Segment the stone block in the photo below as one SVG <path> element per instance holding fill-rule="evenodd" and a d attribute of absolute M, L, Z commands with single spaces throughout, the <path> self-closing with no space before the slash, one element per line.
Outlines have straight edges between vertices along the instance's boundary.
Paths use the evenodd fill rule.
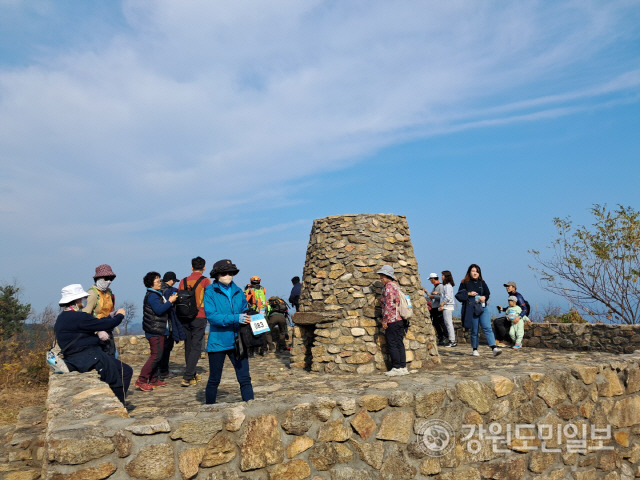
<path fill-rule="evenodd" d="M 73 465 L 82 464 L 94 459 L 98 459 L 115 451 L 115 446 L 113 442 L 110 438 L 106 437 L 98 430 L 88 427 L 83 427 L 57 432 L 49 437 L 48 444 L 48 457 L 49 461 L 67 465 Z"/>
<path fill-rule="evenodd" d="M 444 389 L 439 389 L 429 392 L 423 393 L 423 392 L 416 394 L 415 403 L 415 412 L 417 417 L 427 417 L 431 415 L 441 408 L 445 398 L 446 394 Z"/>
<path fill-rule="evenodd" d="M 368 411 L 378 411 L 383 409 L 388 406 L 388 401 L 387 397 L 381 395 L 373 394 L 369 394 L 360 397 L 360 405 Z"/>
<path fill-rule="evenodd" d="M 285 413 L 285 418 L 282 424 L 282 429 L 287 433 L 293 435 L 302 435 L 306 433 L 312 425 L 313 419 L 312 414 L 313 412 L 312 405 L 308 403 L 296 405 Z"/>
<path fill-rule="evenodd" d="M 351 439 L 350 444 L 354 449 L 362 461 L 363 461 L 375 469 L 381 470 L 384 454 L 384 443 L 379 441 L 369 442 L 361 442 Z"/>
<path fill-rule="evenodd" d="M 598 387 L 598 392 L 600 396 L 608 397 L 617 396 L 624 394 L 625 390 L 616 372 L 610 369 L 605 369 L 602 371 L 603 381 L 597 383 Z"/>
<path fill-rule="evenodd" d="M 204 448 L 193 448 L 181 451 L 178 455 L 178 468 L 183 479 L 186 480 L 194 478 L 198 473 L 200 463 L 203 457 Z"/>
<path fill-rule="evenodd" d="M 377 427 L 375 422 L 366 410 L 361 410 L 351 421 L 351 425 L 360 436 L 366 441 L 373 433 Z"/>
<path fill-rule="evenodd" d="M 241 437 L 240 446 L 240 470 L 245 471 L 261 468 L 271 465 L 282 463 L 284 459 L 284 447 L 281 441 L 277 418 L 272 415 L 262 415 L 262 416 L 248 420 Z"/>
<path fill-rule="evenodd" d="M 551 408 L 567 399 L 567 395 L 561 383 L 557 379 L 552 376 L 547 375 L 538 386 L 537 393 Z"/>
<path fill-rule="evenodd" d="M 299 454 L 311 448 L 315 444 L 314 440 L 307 436 L 302 436 L 300 437 L 296 437 L 286 448 L 286 453 L 288 458 L 293 458 Z"/>
<path fill-rule="evenodd" d="M 172 444 L 156 444 L 144 447 L 138 453 L 132 461 L 127 464 L 125 468 L 130 477 L 138 479 L 143 479 L 156 480 L 172 478 L 175 472 L 174 453 Z"/>
<path fill-rule="evenodd" d="M 158 433 L 163 433 L 170 432 L 171 428 L 166 418 L 162 417 L 155 417 L 150 419 L 144 419 L 136 422 L 125 428 L 127 430 L 136 435 L 152 435 Z"/>
<path fill-rule="evenodd" d="M 212 438 L 209 442 L 206 447 L 202 449 L 202 453 L 199 464 L 203 467 L 212 467 L 224 464 L 229 462 L 235 458 L 237 454 L 235 442 L 228 436 L 224 434 L 219 434 Z"/>
<path fill-rule="evenodd" d="M 329 421 L 320 427 L 318 433 L 318 442 L 343 442 L 351 438 L 352 430 L 344 424 L 342 420 L 336 420 L 334 421 Z"/>
<path fill-rule="evenodd" d="M 498 398 L 508 395 L 513 391 L 514 385 L 513 381 L 503 376 L 493 375 L 490 378 L 493 386 L 494 392 Z"/>
<path fill-rule="evenodd" d="M 456 384 L 455 392 L 457 397 L 472 408 L 482 414 L 488 413 L 491 409 L 494 403 L 495 396 L 493 391 L 485 384 L 475 380 L 464 380 Z"/>
<path fill-rule="evenodd" d="M 269 480 L 301 480 L 307 478 L 311 475 L 311 469 L 309 465 L 305 460 L 297 459 L 275 466 L 269 473 Z"/>
<path fill-rule="evenodd" d="M 383 419 L 376 438 L 380 440 L 389 440 L 405 444 L 409 442 L 413 423 L 413 416 L 411 412 L 405 411 L 397 411 L 387 414 Z"/>
<path fill-rule="evenodd" d="M 217 416 L 205 419 L 200 419 L 197 421 L 189 421 L 181 422 L 176 430 L 170 434 L 170 438 L 174 440 L 178 439 L 182 439 L 184 442 L 192 444 L 206 444 L 219 432 L 223 429 L 222 418 Z"/>

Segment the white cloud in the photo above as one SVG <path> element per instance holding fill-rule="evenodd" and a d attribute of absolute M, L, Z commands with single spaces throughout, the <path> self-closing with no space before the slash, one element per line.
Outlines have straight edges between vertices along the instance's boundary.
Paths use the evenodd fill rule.
<path fill-rule="evenodd" d="M 325 2 L 320 1 L 216 2 L 203 1 L 123 2 L 124 27 L 97 29 L 112 36 L 85 44 L 83 38 L 25 67 L 0 65 L 0 195 L 0 235 L 15 242 L 14 249 L 29 243 L 43 231 L 54 241 L 82 244 L 110 234 L 135 246 L 160 224 L 177 228 L 201 218 L 213 221 L 228 219 L 228 210 L 242 205 L 297 202 L 284 187 L 322 172 L 337 170 L 401 139 L 585 111 L 606 105 L 617 92 L 638 92 L 638 64 L 633 58 L 611 59 L 614 44 L 635 38 L 639 9 L 636 2 L 569 1 L 565 2 Z M 4 1 L 0 5 L 27 23 L 29 16 L 15 12 L 20 4 Z M 49 14 L 63 17 L 64 11 L 39 10 L 40 19 Z"/>

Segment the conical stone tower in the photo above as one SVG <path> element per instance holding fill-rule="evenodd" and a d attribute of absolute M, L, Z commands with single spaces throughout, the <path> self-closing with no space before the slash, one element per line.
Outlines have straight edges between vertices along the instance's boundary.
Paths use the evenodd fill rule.
<path fill-rule="evenodd" d="M 358 214 L 333 216 L 315 220 L 312 227 L 303 275 L 303 284 L 300 301 L 300 312 L 294 315 L 295 328 L 291 359 L 291 366 L 319 372 L 353 372 L 362 374 L 388 370 L 389 364 L 379 302 L 382 285 L 376 272 L 386 263 L 394 267 L 400 288 L 411 298 L 414 314 L 405 340 L 408 368 L 423 368 L 440 363 L 434 332 L 422 286 L 405 216 L 386 214 Z"/>

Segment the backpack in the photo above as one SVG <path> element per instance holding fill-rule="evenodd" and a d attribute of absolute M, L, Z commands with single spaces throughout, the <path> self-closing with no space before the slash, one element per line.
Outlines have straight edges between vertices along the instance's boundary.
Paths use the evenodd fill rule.
<path fill-rule="evenodd" d="M 408 301 L 403 291 L 398 287 L 399 294 L 400 300 L 398 307 L 398 312 L 403 320 L 409 320 L 413 315 L 412 307 L 410 306 Z"/>
<path fill-rule="evenodd" d="M 279 313 L 284 313 L 284 314 L 288 313 L 288 305 L 281 297 L 273 296 L 268 299 L 268 304 L 270 308 L 270 312 Z"/>
<path fill-rule="evenodd" d="M 264 289 L 259 285 L 258 288 L 254 288 L 250 283 L 245 289 L 245 294 L 248 306 L 249 311 L 254 313 L 258 313 L 266 307 L 266 301 L 264 293 Z"/>
<path fill-rule="evenodd" d="M 198 307 L 196 295 L 196 289 L 199 284 L 205 277 L 201 276 L 196 282 L 193 287 L 189 287 L 185 277 L 181 283 L 183 287 L 178 290 L 177 293 L 178 297 L 174 305 L 175 307 L 176 314 L 179 320 L 184 321 L 191 321 L 198 315 Z"/>

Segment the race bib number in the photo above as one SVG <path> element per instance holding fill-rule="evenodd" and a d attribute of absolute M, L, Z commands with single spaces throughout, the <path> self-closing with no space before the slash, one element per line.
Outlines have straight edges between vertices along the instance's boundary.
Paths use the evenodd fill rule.
<path fill-rule="evenodd" d="M 251 315 L 251 320 L 250 324 L 253 334 L 256 335 L 269 332 L 270 330 L 264 315 L 262 314 L 257 314 L 255 315 Z"/>

